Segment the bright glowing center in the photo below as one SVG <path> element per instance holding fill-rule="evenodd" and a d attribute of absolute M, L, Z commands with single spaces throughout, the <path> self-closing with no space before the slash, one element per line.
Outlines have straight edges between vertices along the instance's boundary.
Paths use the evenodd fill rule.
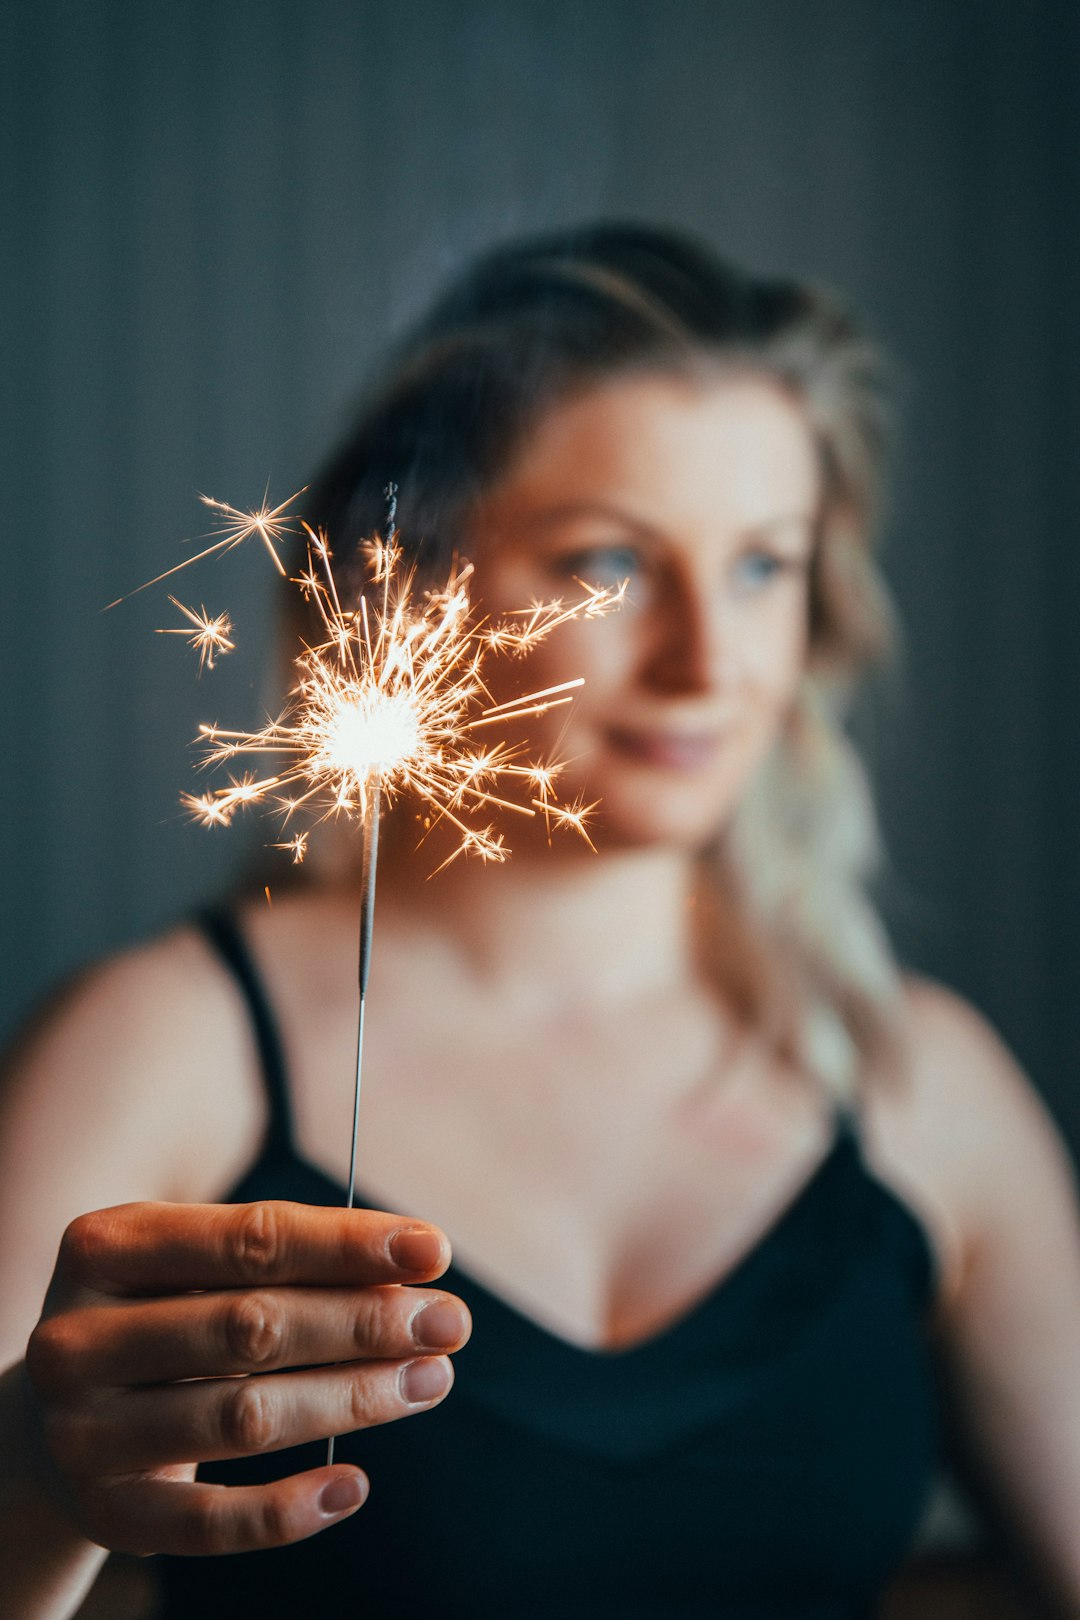
<path fill-rule="evenodd" d="M 374 771 L 386 774 L 409 760 L 416 752 L 420 743 L 419 719 L 414 702 L 407 693 L 387 694 L 372 690 L 340 695 L 328 720 L 323 755 L 327 768 L 364 780 Z"/>

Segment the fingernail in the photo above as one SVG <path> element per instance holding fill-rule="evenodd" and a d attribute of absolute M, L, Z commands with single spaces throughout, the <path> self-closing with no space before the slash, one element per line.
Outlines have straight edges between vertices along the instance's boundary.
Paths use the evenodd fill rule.
<path fill-rule="evenodd" d="M 399 1385 L 403 1399 L 410 1404 L 425 1404 L 444 1394 L 450 1384 L 452 1375 L 449 1363 L 443 1358 L 427 1358 L 407 1363 L 401 1372 Z"/>
<path fill-rule="evenodd" d="M 406 1228 L 394 1233 L 389 1242 L 389 1252 L 395 1263 L 403 1269 L 419 1272 L 428 1272 L 438 1266 L 443 1254 L 443 1240 L 440 1234 L 426 1228 Z"/>
<path fill-rule="evenodd" d="M 433 1302 L 422 1307 L 412 1320 L 412 1333 L 417 1346 L 429 1349 L 444 1349 L 457 1344 L 463 1338 L 466 1328 L 463 1314 L 457 1306 L 441 1302 Z"/>
<path fill-rule="evenodd" d="M 367 1480 L 361 1475 L 354 1473 L 337 1476 L 324 1487 L 318 1499 L 320 1510 L 327 1516 L 337 1516 L 350 1511 L 360 1506 L 366 1498 L 368 1487 Z"/>

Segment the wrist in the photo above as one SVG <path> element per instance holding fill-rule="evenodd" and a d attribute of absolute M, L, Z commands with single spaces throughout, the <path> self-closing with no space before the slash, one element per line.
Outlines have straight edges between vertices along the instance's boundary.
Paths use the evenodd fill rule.
<path fill-rule="evenodd" d="M 0 1613 L 12 1620 L 60 1620 L 74 1613 L 99 1570 L 106 1552 L 83 1537 L 66 1507 L 64 1487 L 48 1461 L 24 1364 L 19 1362 L 0 1376 Z"/>

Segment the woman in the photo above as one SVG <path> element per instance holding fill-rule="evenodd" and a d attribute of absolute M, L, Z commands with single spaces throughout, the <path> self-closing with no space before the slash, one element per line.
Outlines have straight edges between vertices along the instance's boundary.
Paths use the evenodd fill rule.
<path fill-rule="evenodd" d="M 1062 1144 L 1033 1092 L 976 1014 L 941 989 L 899 978 L 862 888 L 873 854 L 873 816 L 839 719 L 852 678 L 885 647 L 887 618 L 868 549 L 880 460 L 881 402 L 872 357 L 832 302 L 796 286 L 746 279 L 671 234 L 610 226 L 525 243 L 481 260 L 408 340 L 309 501 L 337 551 L 378 525 L 387 481 L 401 485 L 400 527 L 435 580 L 456 547 L 476 563 L 476 596 L 491 615 L 591 583 L 629 582 L 621 612 L 561 629 L 520 668 L 520 690 L 583 674 L 574 707 L 529 724 L 568 761 L 559 791 L 596 801 L 593 853 L 516 824 L 506 865 L 456 861 L 434 882 L 442 827 L 417 852 L 413 814 L 402 805 L 384 839 L 362 1123 L 363 1210 L 340 1209 L 354 1007 L 355 874 L 326 867 L 271 909 L 245 902 L 106 965 L 79 984 L 22 1047 L 5 1091 L 0 1179 L 9 1545 L 0 1578 L 4 1614 L 68 1615 L 106 1547 L 189 1556 L 162 1560 L 166 1613 L 403 1615 L 784 1616 L 865 1616 L 911 1539 L 935 1465 L 934 1372 L 950 1376 L 957 1424 L 1007 1522 L 1064 1614 L 1080 1614 L 1080 1247 L 1073 1186 Z M 348 1431 L 331 1468 L 320 1440 Z"/>

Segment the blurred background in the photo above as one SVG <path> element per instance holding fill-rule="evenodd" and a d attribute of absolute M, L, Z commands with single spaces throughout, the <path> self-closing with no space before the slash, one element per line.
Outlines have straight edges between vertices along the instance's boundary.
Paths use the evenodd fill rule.
<path fill-rule="evenodd" d="M 890 857 L 883 901 L 904 959 L 967 993 L 1004 1032 L 1080 1146 L 1080 847 L 1077 836 L 1080 556 L 1080 212 L 1080 10 L 1073 0 L 311 0 L 93 0 L 3 0 L 1 6 L 3 458 L 3 949 L 0 1020 L 8 1030 L 53 982 L 92 956 L 157 928 L 230 879 L 270 828 L 203 831 L 184 822 L 177 795 L 194 781 L 189 743 L 198 721 L 257 722 L 266 691 L 261 655 L 272 646 L 277 578 L 257 544 L 184 576 L 183 599 L 232 613 L 242 650 L 200 679 L 184 642 L 152 631 L 179 621 L 161 585 L 103 614 L 104 605 L 182 558 L 181 540 L 207 528 L 197 490 L 243 505 L 292 493 L 323 454 L 374 355 L 474 249 L 511 234 L 603 215 L 687 226 L 751 267 L 817 278 L 847 294 L 899 366 L 903 424 L 884 557 L 907 633 L 899 674 L 877 690 L 858 718 L 877 782 Z"/>

